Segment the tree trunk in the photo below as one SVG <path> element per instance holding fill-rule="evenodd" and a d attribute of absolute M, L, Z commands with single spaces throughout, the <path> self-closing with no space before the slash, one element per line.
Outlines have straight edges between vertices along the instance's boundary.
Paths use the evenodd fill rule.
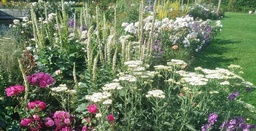
<path fill-rule="evenodd" d="M 218 1 L 217 13 L 219 13 L 221 2 L 221 0 Z"/>

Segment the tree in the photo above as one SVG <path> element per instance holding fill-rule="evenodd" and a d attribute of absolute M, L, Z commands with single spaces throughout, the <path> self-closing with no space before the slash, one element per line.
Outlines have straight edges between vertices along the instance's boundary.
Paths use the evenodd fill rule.
<path fill-rule="evenodd" d="M 217 13 L 219 13 L 221 2 L 221 0 L 218 1 Z"/>

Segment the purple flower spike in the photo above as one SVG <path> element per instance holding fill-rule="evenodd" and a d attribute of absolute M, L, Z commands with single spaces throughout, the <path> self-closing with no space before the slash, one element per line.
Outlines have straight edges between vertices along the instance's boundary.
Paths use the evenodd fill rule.
<path fill-rule="evenodd" d="M 206 124 L 201 127 L 202 130 L 200 131 L 208 131 L 208 130 L 210 126 L 209 124 Z"/>
<path fill-rule="evenodd" d="M 214 125 L 215 121 L 217 121 L 218 115 L 214 113 L 211 113 L 208 118 L 208 122 L 210 125 Z"/>

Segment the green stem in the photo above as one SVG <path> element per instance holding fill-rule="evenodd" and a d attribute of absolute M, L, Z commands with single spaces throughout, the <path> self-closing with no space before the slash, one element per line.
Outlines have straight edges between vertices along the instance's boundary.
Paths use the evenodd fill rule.
<path fill-rule="evenodd" d="M 22 74 L 22 75 L 24 82 L 25 88 L 24 101 L 25 103 L 27 100 L 27 99 L 29 92 L 29 85 L 27 80 L 26 75 L 22 66 L 20 59 L 18 59 L 19 67 Z"/>

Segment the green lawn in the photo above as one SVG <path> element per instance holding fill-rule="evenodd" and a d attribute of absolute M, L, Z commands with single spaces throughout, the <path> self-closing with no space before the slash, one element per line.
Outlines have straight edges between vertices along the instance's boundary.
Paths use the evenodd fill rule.
<path fill-rule="evenodd" d="M 201 66 L 207 68 L 213 68 L 220 67 L 227 68 L 228 65 L 233 64 L 237 64 L 242 66 L 244 73 L 243 77 L 246 80 L 251 82 L 256 85 L 256 15 L 251 15 L 244 13 L 233 13 L 229 12 L 225 14 L 225 17 L 221 21 L 223 25 L 223 28 L 219 36 L 215 38 L 215 39 L 208 48 L 197 57 L 197 61 L 194 66 Z"/>
<path fill-rule="evenodd" d="M 251 15 L 244 13 L 236 13 L 226 12 L 224 19 L 221 20 L 223 27 L 222 31 L 219 36 L 215 38 L 215 39 L 208 48 L 197 56 L 195 66 L 201 66 L 205 68 L 213 68 L 220 67 L 227 68 L 228 65 L 233 64 L 239 64 L 243 69 L 244 73 L 245 74 L 241 76 L 246 80 L 256 85 L 256 15 Z M 256 106 L 256 101 L 255 97 L 256 93 L 251 93 L 253 94 L 248 94 L 244 95 L 247 100 L 252 104 Z"/>

